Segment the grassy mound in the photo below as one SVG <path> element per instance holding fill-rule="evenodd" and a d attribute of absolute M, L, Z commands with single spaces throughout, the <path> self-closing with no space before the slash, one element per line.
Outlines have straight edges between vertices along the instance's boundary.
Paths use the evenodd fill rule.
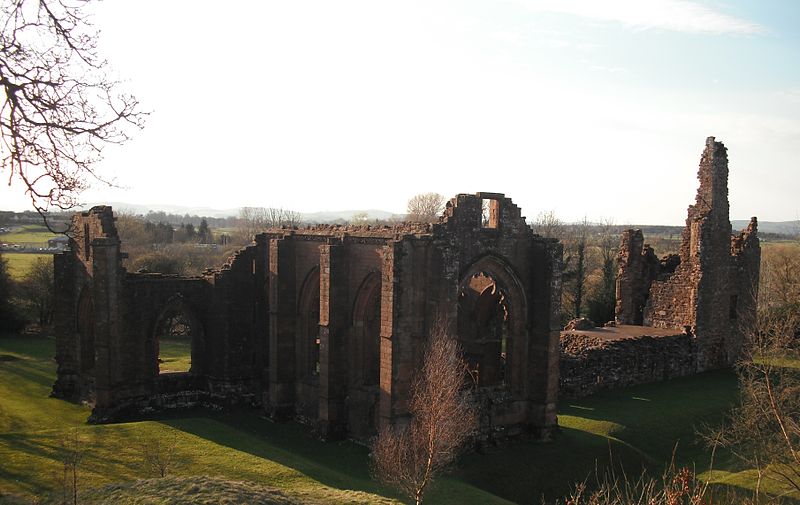
<path fill-rule="evenodd" d="M 177 505 L 247 504 L 260 505 L 291 505 L 341 503 L 364 504 L 390 504 L 398 502 L 362 492 L 328 489 L 302 493 L 288 492 L 277 488 L 246 481 L 232 481 L 219 477 L 193 476 L 191 477 L 171 477 L 140 480 L 132 482 L 111 484 L 82 493 L 79 498 L 80 502 L 86 504 L 94 504 L 113 503 L 117 505 L 160 505 L 164 504 Z"/>

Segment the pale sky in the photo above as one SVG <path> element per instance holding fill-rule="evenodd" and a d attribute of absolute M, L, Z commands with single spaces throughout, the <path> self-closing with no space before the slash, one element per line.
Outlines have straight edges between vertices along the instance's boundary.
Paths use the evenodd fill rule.
<path fill-rule="evenodd" d="M 729 148 L 731 219 L 794 220 L 800 212 L 800 1 L 586 0 L 260 1 L 141 0 L 134 2 L 105 1 L 96 6 L 95 25 L 103 31 L 99 48 L 151 115 L 145 128 L 123 147 L 108 149 L 99 171 L 124 187 L 110 189 L 97 184 L 83 195 L 84 202 L 116 201 L 226 208 L 246 206 L 284 207 L 303 212 L 372 208 L 401 213 L 412 194 L 433 191 L 449 196 L 480 191 L 501 192 L 514 199 L 529 219 L 549 209 L 566 221 L 611 219 L 620 224 L 682 224 L 697 187 L 696 172 L 706 136 L 714 136 Z M 0 208 L 26 208 L 19 189 L 0 185 Z"/>

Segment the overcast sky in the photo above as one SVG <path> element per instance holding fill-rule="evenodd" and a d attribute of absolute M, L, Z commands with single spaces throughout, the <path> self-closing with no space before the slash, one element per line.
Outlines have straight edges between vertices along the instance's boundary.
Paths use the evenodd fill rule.
<path fill-rule="evenodd" d="M 117 201 L 211 207 L 279 206 L 304 212 L 372 208 L 403 213 L 408 197 L 433 190 L 446 196 L 479 191 L 502 192 L 514 199 L 529 219 L 549 209 L 565 220 L 606 218 L 621 223 L 681 224 L 697 187 L 696 172 L 706 136 L 714 136 L 729 148 L 731 219 L 791 220 L 800 217 L 800 1 L 591 0 L 317 1 L 141 1 L 105 1 L 96 6 L 95 25 L 102 30 L 101 49 L 131 92 L 152 112 L 145 129 L 124 147 L 108 149 L 100 171 L 123 187 L 113 190 L 97 184 L 82 197 L 87 202 Z M 1 186 L 0 208 L 25 208 L 19 189 Z"/>

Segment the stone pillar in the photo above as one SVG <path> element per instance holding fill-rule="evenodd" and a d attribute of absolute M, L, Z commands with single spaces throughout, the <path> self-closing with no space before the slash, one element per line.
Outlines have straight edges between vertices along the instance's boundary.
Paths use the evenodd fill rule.
<path fill-rule="evenodd" d="M 75 263 L 74 256 L 69 252 L 63 252 L 53 256 L 54 278 L 54 293 L 58 294 L 53 301 L 53 317 L 56 342 L 57 378 L 51 395 L 58 398 L 77 399 L 80 394 L 79 383 L 78 340 L 75 335 L 77 324 L 76 320 L 78 289 L 75 278 Z"/>
<path fill-rule="evenodd" d="M 394 246 L 384 246 L 383 251 L 381 278 L 381 289 L 380 368 L 380 376 L 379 380 L 380 388 L 378 410 L 378 430 L 390 425 L 393 417 L 392 407 L 394 390 L 393 357 L 394 312 L 395 304 L 395 290 L 396 282 L 394 268 Z"/>
<path fill-rule="evenodd" d="M 345 399 L 348 375 L 345 337 L 349 322 L 350 307 L 348 303 L 346 246 L 341 244 L 329 244 L 320 246 L 320 303 L 319 330 L 320 342 L 319 357 L 320 363 L 319 386 L 319 429 L 328 438 L 339 438 L 346 433 L 347 417 Z"/>
<path fill-rule="evenodd" d="M 256 246 L 254 267 L 255 323 L 255 332 L 253 349 L 256 356 L 253 373 L 253 377 L 266 388 L 269 382 L 269 377 L 267 373 L 269 362 L 269 276 L 270 254 L 269 241 L 266 235 L 262 234 L 255 237 Z"/>
<path fill-rule="evenodd" d="M 642 325 L 644 318 L 644 308 L 649 295 L 651 284 L 658 277 L 659 264 L 652 248 L 644 242 L 643 234 L 641 230 L 628 229 L 623 232 L 618 255 L 618 269 L 616 287 L 615 323 L 623 325 Z"/>
<path fill-rule="evenodd" d="M 529 403 L 528 425 L 541 436 L 546 436 L 548 431 L 557 425 L 557 400 L 559 384 L 560 333 L 561 281 L 561 274 L 563 250 L 562 245 L 553 239 L 538 239 L 533 244 L 531 260 L 532 282 L 532 298 L 529 302 L 530 318 L 530 329 L 528 341 L 527 364 L 528 379 L 526 383 L 525 396 Z"/>
<path fill-rule="evenodd" d="M 115 387 L 122 379 L 122 368 L 120 360 L 125 358 L 119 355 L 120 335 L 120 307 L 121 271 L 119 249 L 120 242 L 117 238 L 99 237 L 91 241 L 92 253 L 92 291 L 94 314 L 95 377 L 96 411 L 101 411 L 114 405 L 115 400 L 114 393 Z"/>
<path fill-rule="evenodd" d="M 270 415 L 276 418 L 284 418 L 291 415 L 294 401 L 295 358 L 296 280 L 293 236 L 289 235 L 282 238 L 271 238 L 269 250 L 269 403 L 266 408 Z"/>

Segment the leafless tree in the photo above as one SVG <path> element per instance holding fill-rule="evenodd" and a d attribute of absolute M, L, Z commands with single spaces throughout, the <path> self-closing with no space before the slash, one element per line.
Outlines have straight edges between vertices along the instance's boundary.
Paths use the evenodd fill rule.
<path fill-rule="evenodd" d="M 16 296 L 18 304 L 26 316 L 28 320 L 37 322 L 42 329 L 50 324 L 52 315 L 54 280 L 52 260 L 39 257 L 34 261 L 17 285 Z"/>
<path fill-rule="evenodd" d="M 758 503 L 762 483 L 770 480 L 773 492 L 777 489 L 787 494 L 800 492 L 800 375 L 796 367 L 800 360 L 800 350 L 797 345 L 798 313 L 777 313 L 765 311 L 760 314 L 754 328 L 749 332 L 745 355 L 737 368 L 740 391 L 740 403 L 731 412 L 727 423 L 722 428 L 705 434 L 710 445 L 724 447 L 748 467 L 755 470 L 757 478 L 754 501 Z"/>
<path fill-rule="evenodd" d="M 565 233 L 565 228 L 564 224 L 556 215 L 553 210 L 540 212 L 531 226 L 534 232 L 542 237 L 562 239 Z"/>
<path fill-rule="evenodd" d="M 68 209 L 76 206 L 79 193 L 93 180 L 105 181 L 95 171 L 104 146 L 126 142 L 130 128 L 142 128 L 145 115 L 134 97 L 119 91 L 119 83 L 108 77 L 107 62 L 99 57 L 97 49 L 97 35 L 85 10 L 88 0 L 0 0 L 0 83 L 4 94 L 0 107 L 0 142 L 3 171 L 8 170 L 9 186 L 15 179 L 22 183 L 35 209 L 44 215 L 49 208 Z"/>
<path fill-rule="evenodd" d="M 84 441 L 80 436 L 77 425 L 73 430 L 63 435 L 60 441 L 63 469 L 61 486 L 62 492 L 62 504 L 72 503 L 74 505 L 78 505 L 79 475 L 79 471 L 80 465 L 84 457 L 86 450 Z"/>
<path fill-rule="evenodd" d="M 253 239 L 253 236 L 269 228 L 278 228 L 282 226 L 299 226 L 302 222 L 302 215 L 298 212 L 285 209 L 272 207 L 268 208 L 260 207 L 242 207 L 239 212 L 237 223 L 239 239 L 242 242 L 247 242 Z"/>
<path fill-rule="evenodd" d="M 372 466 L 374 475 L 383 482 L 399 490 L 420 504 L 434 477 L 452 463 L 477 426 L 477 414 L 465 387 L 466 367 L 457 341 L 445 331 L 444 323 L 438 323 L 431 333 L 425 353 L 424 362 L 412 385 L 412 398 L 409 405 L 411 417 L 410 423 L 404 427 L 387 427 L 381 431 L 372 448 Z"/>
<path fill-rule="evenodd" d="M 426 193 L 413 196 L 408 202 L 407 207 L 408 220 L 414 222 L 436 222 L 444 210 L 445 203 L 445 199 L 441 194 L 435 193 Z"/>
<path fill-rule="evenodd" d="M 800 310 L 800 250 L 797 244 L 782 244 L 764 248 L 762 254 L 759 296 L 759 305 L 762 310 L 773 310 L 777 309 L 784 310 L 794 307 Z"/>
<path fill-rule="evenodd" d="M 143 440 L 140 445 L 140 451 L 144 466 L 150 471 L 163 478 L 167 476 L 173 469 L 177 459 L 176 454 L 177 443 L 173 440 L 166 440 L 159 437 L 151 437 Z"/>
<path fill-rule="evenodd" d="M 616 301 L 616 263 L 619 239 L 619 235 L 613 220 L 605 219 L 591 227 L 594 231 L 590 242 L 596 254 L 596 259 L 592 263 L 598 267 L 589 272 L 593 282 L 589 282 L 588 312 L 589 318 L 598 323 L 604 323 L 610 321 L 614 318 L 614 312 Z"/>
<path fill-rule="evenodd" d="M 562 273 L 564 306 L 569 308 L 568 318 L 576 318 L 581 317 L 584 306 L 588 273 L 590 269 L 588 262 L 588 245 L 590 230 L 590 224 L 585 217 L 581 222 L 569 226 L 562 238 L 564 245 L 564 269 Z"/>

